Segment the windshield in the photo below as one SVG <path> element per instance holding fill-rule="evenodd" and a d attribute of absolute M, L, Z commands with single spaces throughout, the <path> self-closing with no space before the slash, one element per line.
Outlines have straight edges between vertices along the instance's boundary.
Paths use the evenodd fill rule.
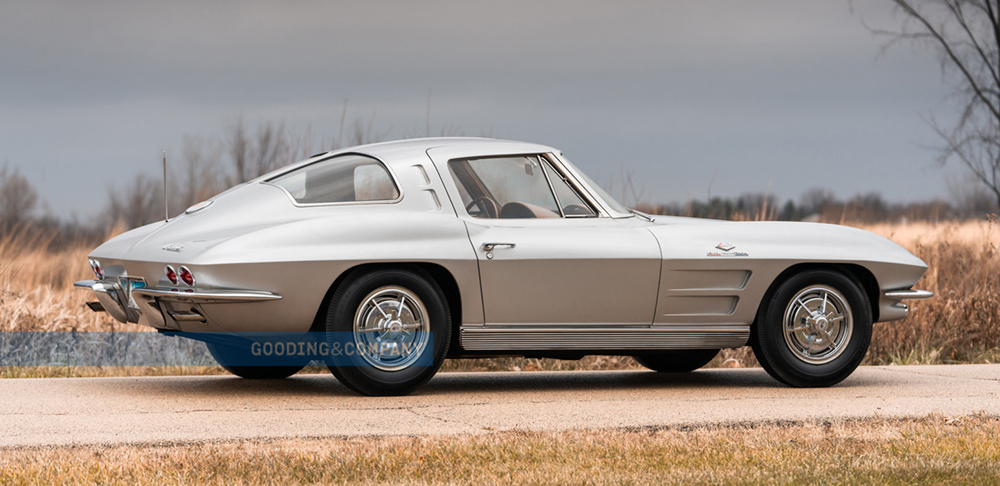
<path fill-rule="evenodd" d="M 631 213 L 628 208 L 619 202 L 565 157 L 565 156 L 561 156 L 562 160 L 566 166 L 576 173 L 579 178 L 600 198 L 601 198 L 608 207 L 614 213 L 619 213 L 615 216 L 629 216 Z"/>

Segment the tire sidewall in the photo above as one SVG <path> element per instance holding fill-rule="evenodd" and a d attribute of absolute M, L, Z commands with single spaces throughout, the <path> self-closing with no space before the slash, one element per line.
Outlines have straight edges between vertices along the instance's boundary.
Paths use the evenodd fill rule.
<path fill-rule="evenodd" d="M 868 297 L 857 280 L 838 272 L 826 270 L 810 270 L 795 275 L 778 286 L 758 320 L 758 328 L 756 333 L 758 348 L 763 355 L 758 358 L 769 372 L 781 381 L 794 386 L 829 386 L 840 382 L 854 371 L 866 355 L 872 334 L 872 313 Z M 812 285 L 824 285 L 834 288 L 842 294 L 851 308 L 853 323 L 852 335 L 843 352 L 832 361 L 821 364 L 813 364 L 800 360 L 789 348 L 784 337 L 784 314 L 792 298 L 800 291 Z"/>
<path fill-rule="evenodd" d="M 412 365 L 402 370 L 388 371 L 374 367 L 357 354 L 349 355 L 329 356 L 328 363 L 331 371 L 342 383 L 360 393 L 372 395 L 397 395 L 409 393 L 430 379 L 442 364 L 447 353 L 450 340 L 451 322 L 449 310 L 441 289 L 431 277 L 418 269 L 381 269 L 365 272 L 360 272 L 350 276 L 335 294 L 329 305 L 325 331 L 337 333 L 341 336 L 353 335 L 354 319 L 359 306 L 370 293 L 379 288 L 392 285 L 405 288 L 417 296 L 426 308 L 430 324 L 431 338 L 422 353 L 433 353 L 431 365 Z"/>

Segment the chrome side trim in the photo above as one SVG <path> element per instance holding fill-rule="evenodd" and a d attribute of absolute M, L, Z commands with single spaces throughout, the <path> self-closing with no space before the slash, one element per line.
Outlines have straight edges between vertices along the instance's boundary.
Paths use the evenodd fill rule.
<path fill-rule="evenodd" d="M 928 299 L 934 296 L 933 292 L 922 290 L 896 290 L 885 292 L 885 297 L 898 300 L 923 300 Z"/>
<path fill-rule="evenodd" d="M 461 345 L 465 350 L 558 350 L 689 349 L 716 349 L 738 347 L 745 345 L 749 339 L 750 329 L 748 325 L 740 324 L 724 325 L 696 325 L 653 328 L 502 328 L 462 327 L 460 331 Z"/>
<path fill-rule="evenodd" d="M 151 299 L 155 298 L 160 300 L 167 301 L 194 303 L 238 303 L 282 300 L 281 296 L 269 292 L 236 290 L 198 290 L 193 292 L 159 288 L 141 288 L 133 290 L 132 295 Z"/>

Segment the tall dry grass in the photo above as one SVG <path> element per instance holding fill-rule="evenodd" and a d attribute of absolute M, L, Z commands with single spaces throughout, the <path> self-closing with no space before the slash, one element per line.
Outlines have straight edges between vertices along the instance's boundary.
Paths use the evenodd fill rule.
<path fill-rule="evenodd" d="M 231 485 L 236 484 L 405 484 L 409 485 L 606 484 L 750 485 L 855 484 L 905 485 L 920 484 L 1000 484 L 1000 420 L 993 416 L 975 415 L 959 417 L 931 416 L 919 419 L 875 419 L 773 424 L 739 424 L 620 430 L 576 430 L 560 432 L 511 431 L 458 435 L 300 439 L 269 441 L 253 440 L 209 443 L 7 449 L 0 458 L 0 484 L 25 485 L 76 484 L 136 485 L 189 484 Z"/>
<path fill-rule="evenodd" d="M 935 298 L 911 303 L 910 316 L 906 320 L 876 324 L 868 357 L 868 363 L 881 364 L 996 362 L 1000 356 L 1000 226 L 995 215 L 981 221 L 932 223 L 882 224 L 864 226 L 863 228 L 894 240 L 925 261 L 929 267 L 928 271 L 915 287 L 935 292 Z"/>
<path fill-rule="evenodd" d="M 1000 355 L 1000 226 L 994 218 L 981 221 L 856 225 L 892 239 L 927 262 L 931 268 L 916 287 L 936 292 L 932 300 L 911 303 L 911 315 L 903 321 L 877 324 L 866 364 L 996 362 Z M 119 323 L 106 314 L 92 312 L 84 303 L 93 298 L 87 291 L 71 287 L 74 281 L 93 278 L 85 260 L 92 243 L 61 245 L 62 249 L 50 250 L 53 236 L 31 231 L 13 231 L 0 236 L 0 331 L 145 331 L 141 326 Z M 633 369 L 641 367 L 628 357 L 595 356 L 579 361 L 513 358 L 486 360 L 456 360 L 446 363 L 444 369 L 473 371 L 521 370 Z M 757 365 L 749 348 L 722 351 L 710 366 L 740 367 Z M 0 376 L 92 375 L 106 374 L 107 370 L 87 369 L 68 372 L 64 370 L 0 370 Z M 184 369 L 144 370 L 113 370 L 117 374 L 180 373 Z M 191 368 L 191 372 L 203 373 L 214 371 Z"/>
<path fill-rule="evenodd" d="M 94 313 L 84 305 L 90 296 L 84 290 L 74 288 L 73 283 L 79 280 L 94 279 L 87 263 L 87 255 L 92 249 L 89 244 L 74 244 L 59 250 L 51 250 L 55 233 L 35 231 L 25 228 L 15 228 L 0 237 L 0 331 L 84 331 L 143 330 L 138 325 L 123 326 L 105 313 Z"/>

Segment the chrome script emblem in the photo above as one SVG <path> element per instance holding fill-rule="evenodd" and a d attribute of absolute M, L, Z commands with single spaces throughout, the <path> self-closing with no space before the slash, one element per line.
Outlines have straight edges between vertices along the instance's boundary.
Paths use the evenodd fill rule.
<path fill-rule="evenodd" d="M 721 243 L 714 247 L 724 252 L 728 252 L 736 248 L 735 247 L 735 246 L 729 243 Z"/>
<path fill-rule="evenodd" d="M 184 246 L 180 244 L 169 244 L 162 247 L 162 250 L 170 251 L 175 252 L 180 252 L 183 250 Z"/>

